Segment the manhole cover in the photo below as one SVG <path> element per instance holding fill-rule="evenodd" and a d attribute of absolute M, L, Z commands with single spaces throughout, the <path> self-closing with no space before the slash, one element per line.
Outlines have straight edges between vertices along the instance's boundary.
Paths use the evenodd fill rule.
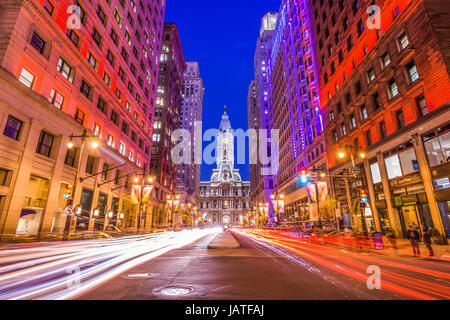
<path fill-rule="evenodd" d="M 170 287 L 166 287 L 160 290 L 160 293 L 166 295 L 172 296 L 185 295 L 189 294 L 194 291 L 194 289 L 190 287 L 172 286 Z"/>
<path fill-rule="evenodd" d="M 139 279 L 152 278 L 157 276 L 160 274 L 154 273 L 139 273 L 135 274 L 128 274 L 126 277 L 126 278 L 131 279 Z"/>

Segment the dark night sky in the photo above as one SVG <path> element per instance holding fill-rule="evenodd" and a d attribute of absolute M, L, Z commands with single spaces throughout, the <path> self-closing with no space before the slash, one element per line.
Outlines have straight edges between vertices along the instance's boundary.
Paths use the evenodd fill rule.
<path fill-rule="evenodd" d="M 172 22 L 177 24 L 183 50 L 186 61 L 199 61 L 200 72 L 205 90 L 203 105 L 203 130 L 210 128 L 218 128 L 224 105 L 228 104 L 228 112 L 233 129 L 241 128 L 247 131 L 247 95 L 249 83 L 254 79 L 254 69 L 253 58 L 261 21 L 265 13 L 269 11 L 275 12 L 279 10 L 280 0 L 167 0 L 165 22 Z M 214 166 L 209 166 L 202 164 L 201 180 L 209 180 Z M 238 165 L 243 180 L 249 180 L 248 164 L 244 165 Z M 210 142 L 203 142 L 204 147 Z"/>

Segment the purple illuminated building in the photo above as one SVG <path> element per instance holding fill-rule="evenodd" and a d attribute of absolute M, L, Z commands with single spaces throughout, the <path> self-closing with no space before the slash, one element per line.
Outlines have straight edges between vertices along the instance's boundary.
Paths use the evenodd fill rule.
<path fill-rule="evenodd" d="M 278 15 L 277 21 L 272 40 L 267 71 L 270 118 L 270 127 L 279 130 L 279 145 L 278 152 L 279 164 L 278 171 L 274 178 L 274 194 L 282 194 L 284 198 L 284 212 L 279 213 L 279 220 L 283 223 L 302 221 L 306 224 L 319 220 L 318 209 L 321 199 L 315 197 L 317 188 L 322 189 L 327 187 L 320 182 L 306 186 L 299 178 L 299 172 L 303 169 L 310 171 L 315 170 L 326 169 L 325 147 L 323 139 L 322 117 L 319 112 L 320 102 L 316 62 L 309 11 L 305 0 L 289 1 L 283 0 Z M 322 192 L 323 197 L 327 192 Z"/>

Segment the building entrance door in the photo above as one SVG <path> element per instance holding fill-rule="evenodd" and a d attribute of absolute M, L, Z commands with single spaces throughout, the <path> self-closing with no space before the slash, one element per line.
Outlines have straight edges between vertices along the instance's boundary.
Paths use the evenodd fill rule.
<path fill-rule="evenodd" d="M 230 223 L 230 216 L 228 215 L 224 215 L 223 217 L 223 221 L 222 219 L 224 225 L 229 225 Z"/>
<path fill-rule="evenodd" d="M 417 210 L 415 205 L 408 205 L 402 207 L 403 214 L 405 225 L 406 230 L 408 230 L 411 223 L 414 223 L 417 228 L 418 226 L 420 230 L 420 219 L 419 221 Z"/>

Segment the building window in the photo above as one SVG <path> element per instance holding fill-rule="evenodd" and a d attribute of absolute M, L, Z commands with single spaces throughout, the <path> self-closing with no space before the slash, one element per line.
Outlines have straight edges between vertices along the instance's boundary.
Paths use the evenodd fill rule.
<path fill-rule="evenodd" d="M 93 132 L 95 136 L 97 136 L 101 138 L 101 129 L 100 125 L 99 125 L 96 123 L 95 123 L 93 128 Z"/>
<path fill-rule="evenodd" d="M 423 116 L 429 113 L 428 105 L 427 104 L 425 98 L 422 96 L 416 99 L 416 104 L 419 112 L 419 116 Z"/>
<path fill-rule="evenodd" d="M 352 115 L 351 120 L 352 129 L 355 129 L 356 127 L 356 121 L 355 116 Z"/>
<path fill-rule="evenodd" d="M 107 104 L 105 100 L 100 96 L 99 95 L 98 100 L 97 107 L 101 112 L 106 114 L 107 110 Z"/>
<path fill-rule="evenodd" d="M 419 74 L 416 65 L 414 61 L 411 61 L 407 66 L 408 75 L 410 83 L 412 83 L 416 81 L 419 77 Z"/>
<path fill-rule="evenodd" d="M 118 113 L 113 110 L 111 113 L 111 121 L 117 126 L 119 123 L 119 117 Z"/>
<path fill-rule="evenodd" d="M 4 129 L 3 135 L 15 140 L 19 140 L 20 134 L 23 126 L 23 122 L 11 116 L 8 116 L 8 117 L 5 128 Z"/>
<path fill-rule="evenodd" d="M 358 36 L 361 36 L 365 29 L 364 24 L 364 23 L 361 18 L 358 23 L 357 28 Z"/>
<path fill-rule="evenodd" d="M 119 183 L 120 174 L 120 170 L 116 170 L 115 172 L 114 183 L 116 185 L 120 184 Z"/>
<path fill-rule="evenodd" d="M 377 92 L 372 95 L 372 99 L 375 109 L 376 110 L 380 109 L 382 107 L 381 100 L 379 96 L 378 92 Z"/>
<path fill-rule="evenodd" d="M 102 172 L 101 176 L 102 180 L 107 180 L 109 168 L 109 165 L 106 163 L 103 164 Z"/>
<path fill-rule="evenodd" d="M 97 7 L 97 12 L 96 10 L 97 15 L 102 23 L 104 26 L 106 21 L 106 16 L 103 10 L 99 4 Z"/>
<path fill-rule="evenodd" d="M 382 60 L 383 68 L 387 67 L 391 62 L 390 57 L 388 52 L 387 51 L 384 55 L 383 54 L 381 58 Z"/>
<path fill-rule="evenodd" d="M 75 167 L 75 162 L 76 156 L 78 149 L 74 147 L 72 148 L 68 148 L 66 153 L 65 162 L 64 162 L 65 164 L 70 166 Z"/>
<path fill-rule="evenodd" d="M 36 49 L 40 54 L 43 54 L 46 42 L 45 44 L 45 42 L 38 34 L 34 32 L 31 39 L 30 43 L 32 47 Z"/>
<path fill-rule="evenodd" d="M 363 103 L 360 108 L 361 112 L 361 116 L 363 120 L 366 120 L 368 117 L 367 109 L 365 105 Z"/>
<path fill-rule="evenodd" d="M 61 57 L 60 57 L 58 62 L 57 69 L 65 78 L 71 82 L 73 82 L 73 80 L 72 67 Z"/>
<path fill-rule="evenodd" d="M 372 178 L 373 184 L 376 184 L 381 182 L 381 176 L 379 168 L 378 162 L 376 162 L 372 164 L 371 163 L 370 167 Z"/>
<path fill-rule="evenodd" d="M 77 47 L 78 45 L 79 40 L 79 36 L 77 35 L 73 29 L 68 29 L 66 34 L 73 44 Z"/>
<path fill-rule="evenodd" d="M 91 66 L 95 69 L 96 69 L 96 61 L 97 63 L 96 59 L 91 52 L 88 52 L 87 55 L 87 60 Z"/>
<path fill-rule="evenodd" d="M 12 171 L 6 169 L 0 168 L 0 186 L 9 186 L 10 182 L 10 179 Z"/>
<path fill-rule="evenodd" d="M 102 38 L 100 34 L 95 27 L 94 27 L 91 35 L 95 43 L 96 43 L 99 48 L 101 48 L 101 42 Z"/>
<path fill-rule="evenodd" d="M 347 40 L 347 50 L 349 51 L 351 50 L 353 46 L 353 42 L 351 36 L 349 36 Z"/>
<path fill-rule="evenodd" d="M 385 164 L 388 177 L 389 180 L 398 177 L 402 176 L 402 172 L 400 162 L 398 155 L 399 154 L 396 154 L 392 156 L 385 159 Z"/>
<path fill-rule="evenodd" d="M 398 88 L 395 79 L 393 79 L 388 83 L 389 87 L 389 94 L 390 100 L 398 95 Z"/>
<path fill-rule="evenodd" d="M 386 137 L 387 136 L 387 132 L 386 125 L 384 120 L 381 120 L 379 123 L 380 134 L 380 138 L 382 139 Z"/>
<path fill-rule="evenodd" d="M 54 136 L 44 131 L 41 131 L 41 132 L 38 143 L 36 152 L 47 157 L 50 157 L 51 152 L 54 139 Z"/>
<path fill-rule="evenodd" d="M 83 124 L 85 116 L 84 112 L 83 112 L 79 109 L 77 108 L 75 113 L 74 118 L 78 123 Z"/>
<path fill-rule="evenodd" d="M 91 94 L 92 88 L 85 80 L 82 80 L 81 86 L 80 88 L 80 92 L 89 99 Z"/>
<path fill-rule="evenodd" d="M 105 72 L 104 71 L 103 78 L 103 79 L 106 85 L 109 86 L 110 86 L 111 82 L 111 79 L 109 75 Z"/>
<path fill-rule="evenodd" d="M 108 134 L 107 144 L 111 147 L 113 148 L 115 147 L 114 138 L 111 134 Z"/>
<path fill-rule="evenodd" d="M 367 141 L 368 146 L 372 145 L 373 143 L 370 129 L 366 131 L 365 130 L 365 134 Z"/>
<path fill-rule="evenodd" d="M 27 70 L 24 68 L 22 68 L 19 79 L 20 83 L 21 82 L 28 87 L 31 88 L 34 82 L 35 76 Z"/>
<path fill-rule="evenodd" d="M 64 98 L 62 95 L 52 88 L 50 94 L 49 98 L 49 102 L 59 109 L 61 109 L 63 104 Z"/>
<path fill-rule="evenodd" d="M 345 136 L 347 134 L 346 129 L 346 127 L 344 123 L 341 124 L 342 135 Z"/>
<path fill-rule="evenodd" d="M 425 148 L 430 166 L 433 167 L 450 161 L 450 124 L 445 126 L 437 129 L 428 134 L 424 135 L 423 138 Z"/>
<path fill-rule="evenodd" d="M 53 4 L 50 1 L 46 0 L 45 0 L 44 5 L 44 9 L 51 15 L 52 15 L 54 8 Z"/>
<path fill-rule="evenodd" d="M 395 112 L 396 122 L 397 120 L 398 129 L 404 128 L 406 126 L 404 118 L 403 110 L 401 109 L 400 109 Z"/>
<path fill-rule="evenodd" d="M 87 159 L 86 165 L 85 172 L 89 174 L 93 174 L 93 173 L 95 158 L 90 155 L 89 155 Z"/>
<path fill-rule="evenodd" d="M 122 129 L 121 127 L 122 132 L 124 132 L 127 136 L 129 132 L 129 126 L 124 120 L 122 123 Z"/>
<path fill-rule="evenodd" d="M 376 75 L 373 68 L 369 70 L 367 74 L 368 78 L 368 83 L 372 82 L 374 79 L 375 81 Z"/>
<path fill-rule="evenodd" d="M 409 41 L 407 36 L 406 33 L 404 33 L 398 38 L 398 42 L 400 47 L 400 51 L 404 50 L 409 44 Z"/>
<path fill-rule="evenodd" d="M 114 66 L 115 58 L 112 52 L 108 49 L 108 51 L 106 57 L 111 66 L 115 67 Z"/>
<path fill-rule="evenodd" d="M 123 155 L 125 155 L 126 145 L 121 142 L 120 141 L 119 148 L 119 152 Z"/>

